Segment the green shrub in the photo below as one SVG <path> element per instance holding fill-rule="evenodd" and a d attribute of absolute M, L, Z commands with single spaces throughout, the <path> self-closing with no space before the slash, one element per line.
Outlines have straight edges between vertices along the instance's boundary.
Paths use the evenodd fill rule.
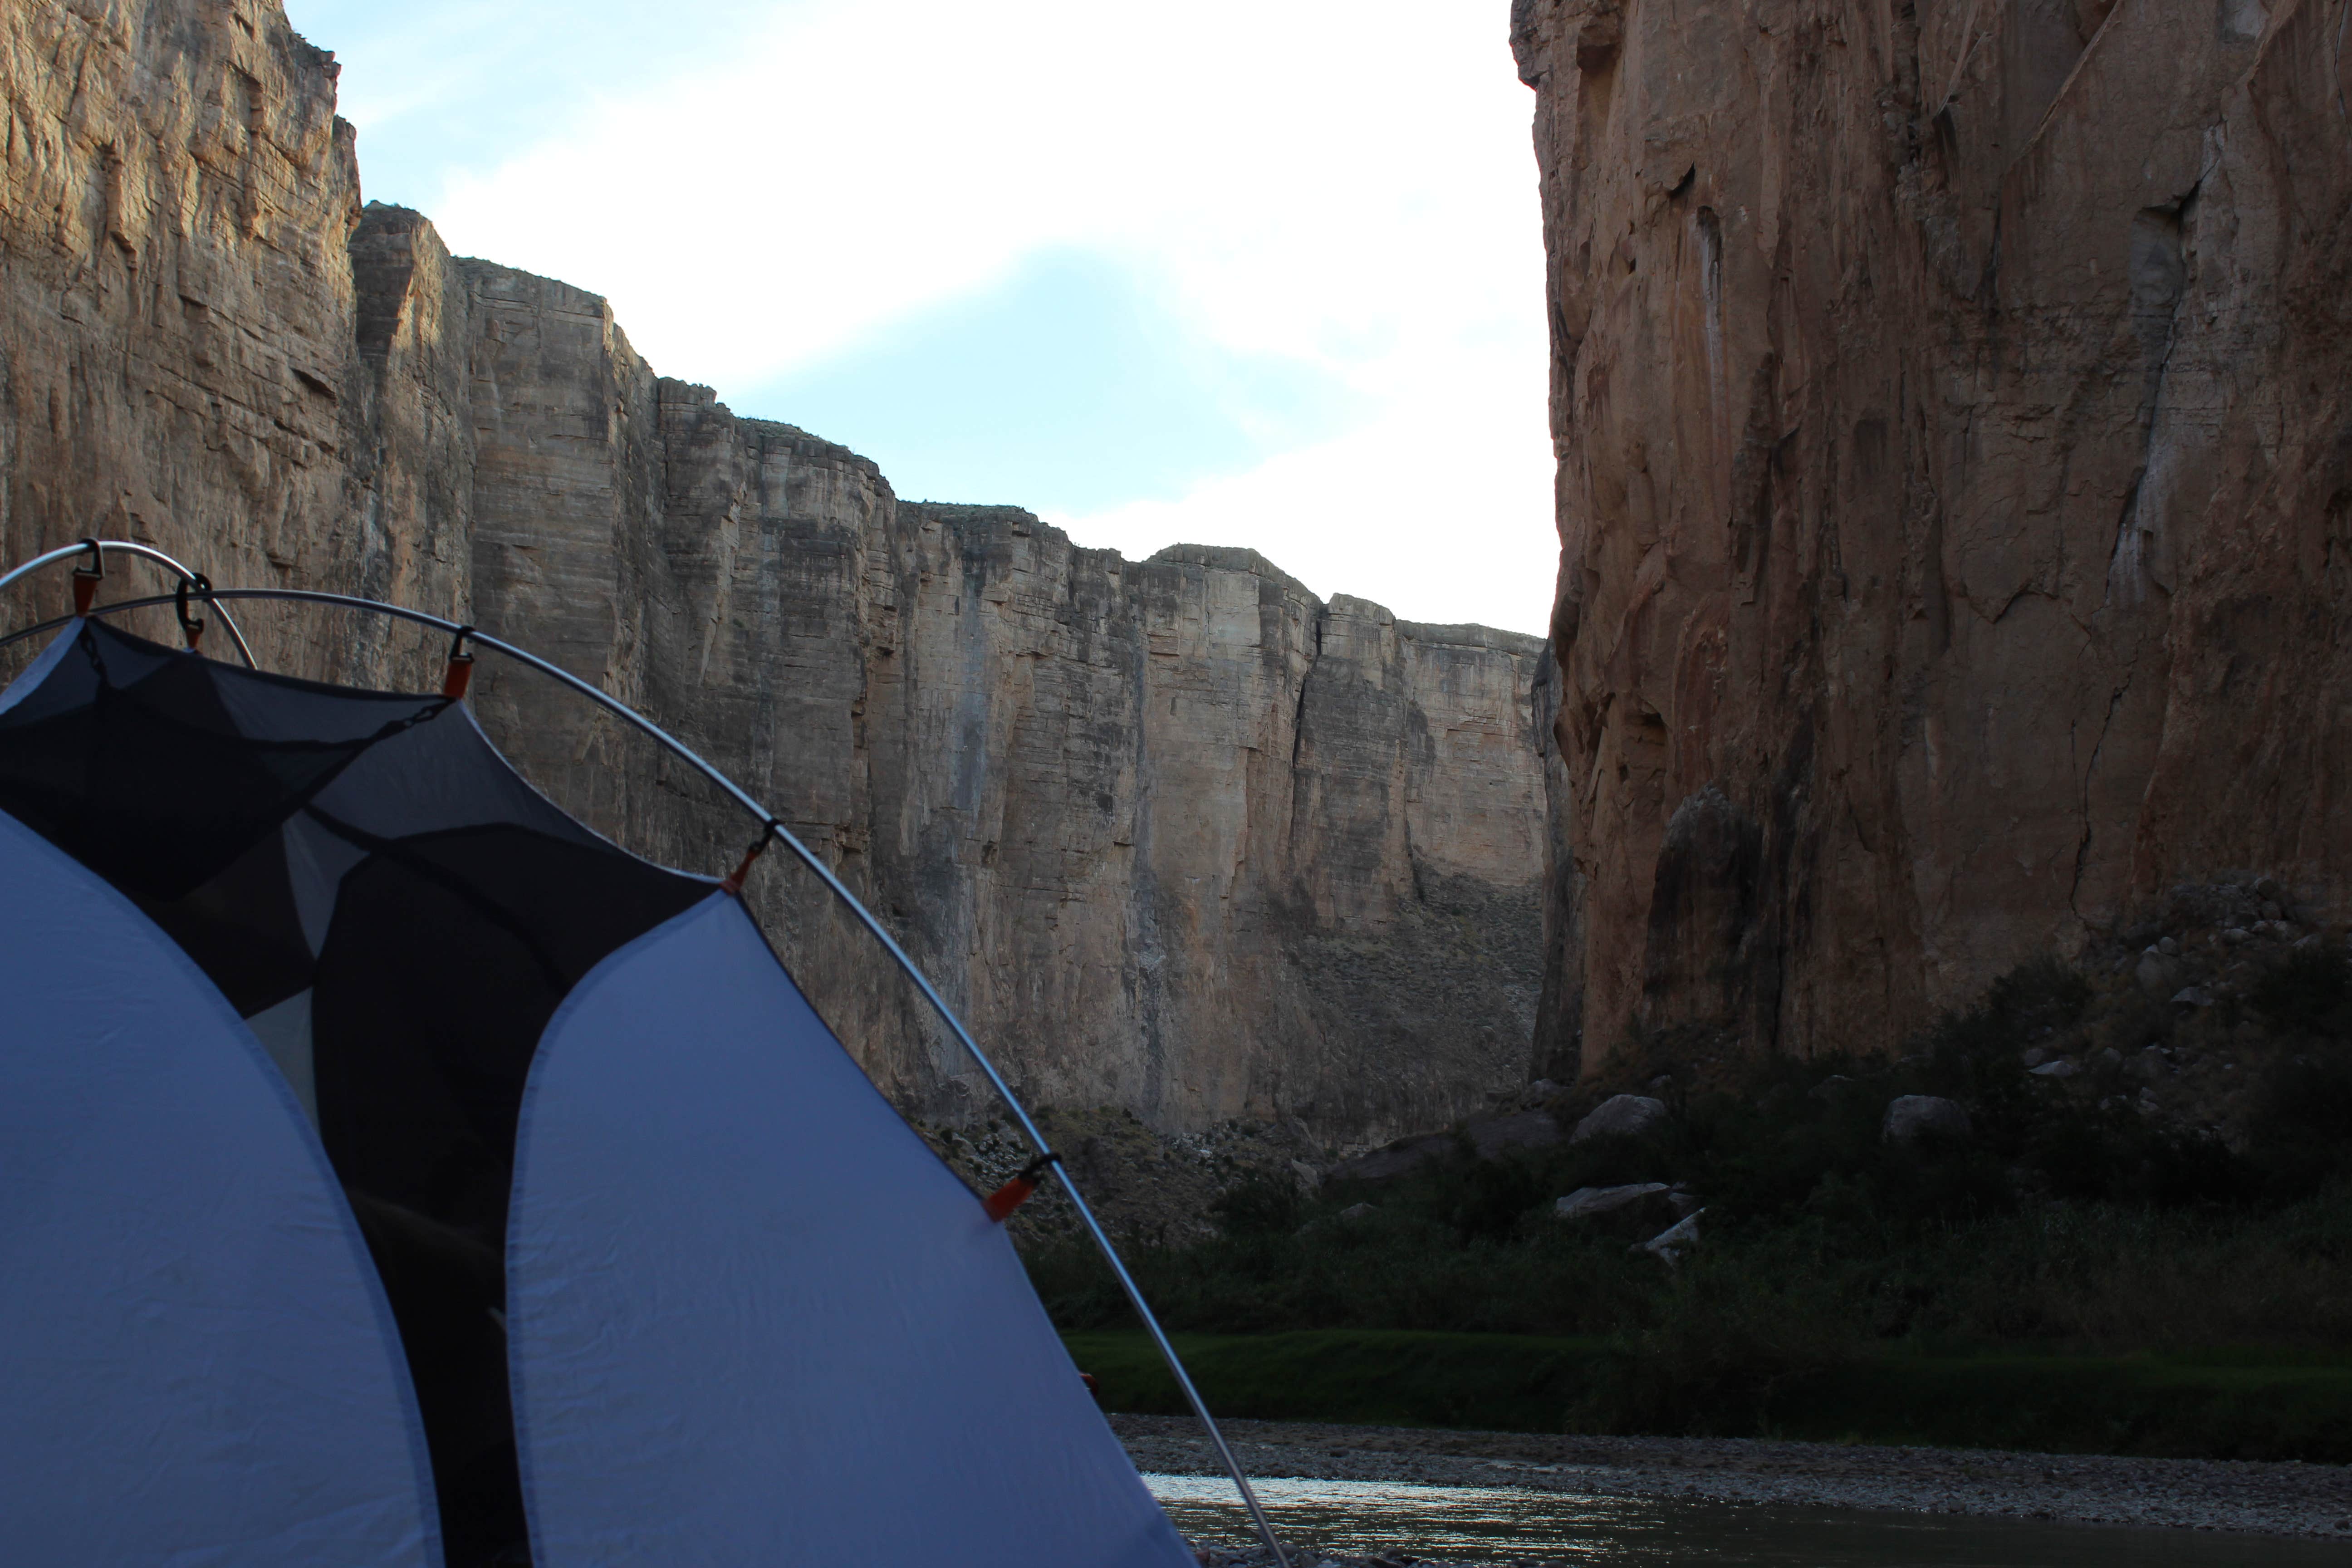
<path fill-rule="evenodd" d="M 1587 1345 L 1563 1410 L 1579 1425 L 1624 1431 L 1756 1431 L 1850 1405 L 1889 1431 L 1924 1420 L 1943 1372 L 1906 1385 L 1905 1414 L 1873 1405 L 1857 1369 L 1924 1353 L 2056 1357 L 2200 1354 L 2221 1345 L 2320 1350 L 2352 1342 L 2352 1045 L 2305 1037 L 2274 1055 L 2243 1156 L 2205 1133 L 2157 1126 L 2105 1089 L 2069 1095 L 2028 1077 L 2020 1054 L 2032 1045 L 2082 1037 L 2132 1011 L 2131 993 L 2099 1003 L 2073 971 L 2037 963 L 2001 978 L 1977 1006 L 1948 1016 L 1896 1060 L 1765 1060 L 1708 1086 L 1669 1089 L 1675 1115 L 1648 1137 L 1563 1143 L 1480 1163 L 1464 1143 L 1402 1178 L 1304 1194 L 1284 1177 L 1246 1178 L 1216 1203 L 1213 1238 L 1131 1249 L 1132 1273 L 1171 1330 L 1218 1335 L 1435 1333 L 1534 1336 Z M 1677 1267 L 1553 1216 L 1552 1201 L 1580 1186 L 1679 1182 L 1702 1199 L 1701 1245 Z M 1066 1331 L 1116 1331 L 1132 1325 L 1131 1310 L 1108 1269 L 1080 1243 L 1041 1245 L 1027 1260 L 1050 1312 Z M 2258 993 L 2265 1016 L 2330 1027 L 2345 1005 L 2345 966 L 2298 958 Z M 1898 1148 L 1880 1133 L 1887 1101 L 1904 1093 L 1948 1094 L 1969 1109 L 1969 1139 Z M 2134 1393 L 2105 1417 L 2117 1432 L 2152 1432 L 2207 1406 Z M 2047 1411 L 2014 1427 L 2117 1445 Z M 1985 1392 L 1967 1430 L 2000 1430 L 2000 1394 Z"/>
<path fill-rule="evenodd" d="M 2283 1027 L 2341 1037 L 2352 1034 L 2352 961 L 2341 948 L 2330 943 L 2317 943 L 2291 952 L 2258 982 L 2248 997 L 2254 1006 Z"/>

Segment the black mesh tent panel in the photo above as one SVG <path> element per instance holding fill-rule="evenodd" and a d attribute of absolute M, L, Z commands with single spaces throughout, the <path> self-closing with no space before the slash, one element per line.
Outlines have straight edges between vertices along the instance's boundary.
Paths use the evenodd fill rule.
<path fill-rule="evenodd" d="M 236 671 L 157 647 L 96 624 L 85 624 L 37 689 L 0 716 L 0 805 L 135 899 L 178 900 L 222 872 L 371 745 L 446 710 L 444 700 L 369 693 L 332 696 L 330 689 Z M 279 711 L 236 684 L 266 681 L 281 688 L 286 711 Z"/>

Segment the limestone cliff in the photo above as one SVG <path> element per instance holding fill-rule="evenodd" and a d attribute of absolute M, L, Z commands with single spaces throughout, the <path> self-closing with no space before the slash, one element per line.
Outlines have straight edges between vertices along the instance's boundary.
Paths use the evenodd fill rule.
<path fill-rule="evenodd" d="M 1345 596 L 1325 604 L 1252 552 L 1181 547 L 1140 563 L 1083 548 L 1017 509 L 901 504 L 871 462 L 792 427 L 736 417 L 706 389 L 656 376 L 594 295 L 488 263 L 453 258 L 418 214 L 361 204 L 352 135 L 333 116 L 333 66 L 260 0 L 32 0 L 0 16 L 11 127 L 0 231 L 0 545 L 12 559 L 96 531 L 149 539 L 226 583 L 348 588 L 480 623 L 640 706 L 771 804 L 872 902 L 1041 1104 L 1129 1106 L 1166 1130 L 1282 1115 L 1339 1138 L 1437 1125 L 1526 1080 L 1538 981 L 1543 780 L 1528 694 L 1541 644 L 1486 628 L 1417 626 Z M 715 873 L 742 852 L 749 823 L 646 743 L 530 676 L 483 663 L 475 699 L 490 733 L 556 798 L 645 852 Z M 933 1115 L 993 1111 L 972 1073 L 802 875 L 772 851 L 749 892 L 804 985 L 901 1103 Z M 244 616 L 270 667 L 413 683 L 438 664 L 428 639 L 318 612 L 253 608 Z"/>
<path fill-rule="evenodd" d="M 792 427 L 736 417 L 706 389 L 655 377 L 592 295 L 504 268 L 462 261 L 472 307 L 474 590 L 479 615 L 642 705 L 776 807 L 883 914 L 1042 1104 L 1128 1106 L 1165 1127 L 1282 1113 L 1349 1133 L 1442 1123 L 1524 1079 L 1535 998 L 1541 787 L 1528 692 L 1541 645 L 1487 628 L 1413 626 L 1361 600 L 1322 602 L 1251 551 L 1178 547 L 1142 563 L 1088 549 L 1017 509 L 898 503 L 872 463 Z M 824 1008 L 900 1100 L 942 1114 L 987 1105 L 982 1085 L 872 963 L 870 951 L 780 858 L 759 871 L 751 894 Z M 743 826 L 649 787 L 647 750 L 578 708 L 546 704 L 529 678 L 488 673 L 479 710 L 530 772 L 630 838 L 688 865 L 730 861 Z"/>
<path fill-rule="evenodd" d="M 1591 1063 L 1633 1029 L 1687 1028 L 1766 1048 L 1880 1047 L 2024 955 L 2116 930 L 2164 888 L 2234 870 L 2276 875 L 2308 904 L 2341 907 L 2352 871 L 2352 822 L 2336 791 L 2352 773 L 2352 131 L 2347 0 L 1517 0 L 1513 41 L 1536 110 L 1549 264 L 1561 562 L 1550 694 L 1556 848 L 1544 1045 L 1553 1061 Z"/>

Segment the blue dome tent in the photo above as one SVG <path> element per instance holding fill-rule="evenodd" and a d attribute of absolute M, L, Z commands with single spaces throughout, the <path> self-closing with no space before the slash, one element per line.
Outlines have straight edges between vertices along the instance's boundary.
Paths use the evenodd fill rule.
<path fill-rule="evenodd" d="M 519 659 L 611 709 L 714 780 L 803 861 L 837 895 L 978 1059 L 1050 1164 L 1043 1140 L 974 1041 L 879 924 L 768 811 L 651 723 L 541 659 L 452 622 L 345 595 L 219 589 L 147 546 L 84 541 L 0 577 L 77 560 L 75 615 L 0 640 L 56 634 L 0 703 L 0 1504 L 13 1559 L 40 1563 L 582 1568 L 600 1564 L 1178 1568 L 1192 1559 L 1092 1405 L 998 1221 L 876 1090 L 800 992 L 736 895 L 752 856 L 724 880 L 649 864 L 575 823 L 508 766 L 461 700 L 474 648 Z M 443 691 L 387 694 L 257 671 L 228 601 L 285 599 L 393 616 L 453 637 Z M 93 604 L 106 554 L 145 556 L 179 577 L 173 595 Z M 1108 1240 L 1074 1188 L 1069 1191 L 1265 1529 L 1255 1498 Z M 169 649 L 109 625 L 112 611 L 174 603 L 190 647 Z M 200 611 L 219 616 L 245 667 L 203 658 Z"/>

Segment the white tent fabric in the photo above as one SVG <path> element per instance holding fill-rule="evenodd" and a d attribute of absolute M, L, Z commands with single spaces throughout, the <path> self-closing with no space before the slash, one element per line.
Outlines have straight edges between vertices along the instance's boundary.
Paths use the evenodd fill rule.
<path fill-rule="evenodd" d="M 333 1173 L 283 1079 L 211 982 L 128 900 L 9 816 L 0 818 L 0 991 L 9 1013 L 0 1063 L 0 1555 L 24 1564 L 429 1568 L 439 1562 L 429 1473 L 398 1338 Z"/>
<path fill-rule="evenodd" d="M 507 1266 L 512 1384 L 534 1554 L 541 1568 L 803 1563 L 846 1568 L 1185 1568 L 1192 1560 L 1091 1403 L 1001 1228 L 876 1090 L 801 995 L 737 900 L 717 895 L 614 952 L 577 986 L 549 1026 L 530 1070 L 518 1147 Z"/>

